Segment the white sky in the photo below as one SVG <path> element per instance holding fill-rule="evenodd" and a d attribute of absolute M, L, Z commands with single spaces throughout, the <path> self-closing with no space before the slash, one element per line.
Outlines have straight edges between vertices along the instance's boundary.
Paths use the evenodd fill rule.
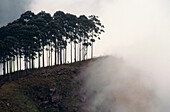
<path fill-rule="evenodd" d="M 154 68 L 160 67 L 159 64 L 163 67 L 170 68 L 170 64 L 167 62 L 170 62 L 170 0 L 32 0 L 32 3 L 30 9 L 37 13 L 42 10 L 44 10 L 53 14 L 55 11 L 62 10 L 62 11 L 78 15 L 84 14 L 88 16 L 92 14 L 98 15 L 101 21 L 105 26 L 105 34 L 101 35 L 101 40 L 95 43 L 95 56 L 105 55 L 110 54 L 115 55 L 119 57 L 127 58 L 132 62 L 136 63 L 137 62 L 142 66 L 155 66 Z"/>
<path fill-rule="evenodd" d="M 101 40 L 96 42 L 95 47 L 95 56 L 107 55 L 108 54 L 115 55 L 119 57 L 127 58 L 129 60 L 133 63 L 138 62 L 139 65 L 144 66 L 144 65 L 150 67 L 151 65 L 156 67 L 156 68 L 160 67 L 160 63 L 164 67 L 170 68 L 170 64 L 166 62 L 170 62 L 170 0 L 61 0 L 37 0 L 31 5 L 31 9 L 36 12 L 43 10 L 48 12 L 53 13 L 58 10 L 63 10 L 64 12 L 68 12 L 79 15 L 82 14 L 90 15 L 93 14 L 98 15 L 102 22 L 105 26 L 105 34 L 101 35 Z"/>
<path fill-rule="evenodd" d="M 67 13 L 70 13 L 78 15 L 84 14 L 88 16 L 92 14 L 98 15 L 101 21 L 105 26 L 105 34 L 101 35 L 101 40 L 95 43 L 95 56 L 108 55 L 106 54 L 114 55 L 118 57 L 121 57 L 127 61 L 129 66 L 131 65 L 135 67 L 139 68 L 150 74 L 151 77 L 156 79 L 159 91 L 165 99 L 169 99 L 170 86 L 170 0 L 27 0 L 32 2 L 30 9 L 37 13 L 43 10 L 52 14 L 56 11 L 61 10 Z M 9 5 L 8 9 L 15 8 L 20 8 L 14 6 Z M 5 8 L 5 14 L 11 14 L 7 12 L 12 11 Z M 4 15 L 2 12 L 3 6 L 0 11 L 0 16 Z M 13 3 L 8 1 L 10 0 L 4 2 L 11 3 Z M 1 1 L 1 6 L 4 1 Z M 170 105 L 170 102 L 168 101 L 168 105 Z M 18 9 L 12 12 L 16 12 Z M 1 71 L 2 73 L 2 68 L 0 67 Z M 26 4 L 28 2 L 23 2 Z M 18 0 L 16 0 L 18 4 Z"/>
<path fill-rule="evenodd" d="M 110 54 L 118 56 L 123 58 L 131 63 L 144 69 L 147 71 L 160 76 L 157 77 L 161 82 L 161 87 L 166 89 L 167 82 L 170 82 L 170 75 L 169 77 L 170 71 L 170 0 L 47 0 L 37 0 L 32 4 L 31 8 L 33 11 L 38 12 L 42 10 L 53 13 L 58 10 L 62 10 L 62 11 L 71 13 L 79 15 L 82 14 L 90 15 L 91 14 L 98 15 L 105 26 L 106 33 L 102 36 L 102 40 L 96 42 L 95 47 L 95 56 Z"/>
<path fill-rule="evenodd" d="M 170 85 L 170 24 L 170 0 L 33 0 L 30 8 L 32 11 L 37 13 L 42 10 L 49 12 L 53 14 L 56 11 L 61 10 L 65 12 L 74 14 L 79 15 L 83 14 L 88 15 L 95 14 L 93 15 L 98 15 L 101 21 L 105 26 L 106 33 L 102 35 L 101 40 L 96 42 L 95 47 L 95 56 L 107 55 L 108 54 L 115 55 L 123 58 L 127 61 L 133 65 L 143 69 L 151 74 L 154 74 L 153 77 L 157 78 L 159 82 L 158 85 L 163 90 L 170 89 L 168 85 Z M 161 91 L 166 93 L 163 94 L 170 96 L 165 91 Z"/>
<path fill-rule="evenodd" d="M 96 56 L 108 54 L 114 54 L 119 56 L 128 55 L 134 54 L 134 52 L 153 52 L 162 51 L 162 49 L 166 49 L 170 48 L 170 38 L 169 40 L 170 35 L 169 30 L 170 32 L 170 2 L 167 0 L 47 0 L 36 0 L 32 3 L 31 8 L 33 11 L 38 12 L 44 10 L 53 14 L 56 11 L 60 10 L 78 15 L 83 14 L 89 15 L 94 14 L 99 16 L 106 28 L 105 29 L 106 33 L 102 37 L 101 41 L 96 42 L 95 51 Z"/>

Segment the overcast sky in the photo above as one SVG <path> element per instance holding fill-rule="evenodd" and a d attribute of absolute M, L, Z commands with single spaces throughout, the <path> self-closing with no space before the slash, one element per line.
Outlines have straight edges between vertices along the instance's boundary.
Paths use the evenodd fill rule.
<path fill-rule="evenodd" d="M 151 74 L 156 74 L 154 75 L 161 83 L 161 88 L 166 88 L 167 82 L 169 82 L 170 76 L 169 77 L 170 71 L 170 12 L 170 0 L 47 0 L 37 0 L 31 3 L 31 8 L 34 12 L 38 12 L 44 10 L 48 12 L 53 13 L 58 10 L 62 10 L 68 12 L 79 15 L 84 14 L 88 15 L 93 14 L 100 16 L 101 21 L 105 26 L 106 33 L 102 36 L 102 40 L 96 42 L 95 47 L 95 55 L 98 56 L 102 55 L 111 54 L 115 56 L 124 58 L 127 61 L 129 61 L 129 65 L 131 64 L 143 69 Z"/>
<path fill-rule="evenodd" d="M 9 22 L 11 22 L 16 19 L 20 16 L 20 14 L 24 13 L 28 8 L 29 10 L 30 5 L 33 0 L 0 0 L 0 26 L 4 26 L 5 25 Z"/>
<path fill-rule="evenodd" d="M 82 14 L 91 15 L 91 14 L 98 15 L 105 26 L 106 33 L 102 36 L 102 40 L 97 42 L 96 41 L 95 54 L 96 56 L 108 54 L 114 54 L 120 56 L 130 54 L 136 52 L 156 52 L 160 50 L 170 48 L 169 46 L 170 40 L 168 37 L 170 37 L 169 31 L 170 31 L 170 0 L 0 0 L 0 25 L 6 24 L 19 17 L 20 14 L 27 10 L 31 10 L 36 13 L 43 10 L 52 14 L 56 11 L 60 10 L 78 15 Z M 157 50 L 154 51 L 153 47 Z"/>
<path fill-rule="evenodd" d="M 124 59 L 129 62 L 128 65 L 135 65 L 135 67 L 141 68 L 152 75 L 152 78 L 157 78 L 158 84 L 162 90 L 159 91 L 163 93 L 163 96 L 169 96 L 170 89 L 168 85 L 170 81 L 170 23 L 170 0 L 0 0 L 0 26 L 4 25 L 19 17 L 20 14 L 29 9 L 36 13 L 37 13 L 43 10 L 52 14 L 56 11 L 61 10 L 70 13 L 78 15 L 84 14 L 88 16 L 92 14 L 98 15 L 101 21 L 105 26 L 105 34 L 101 35 L 101 40 L 95 43 L 95 56 L 98 56 L 110 54 Z"/>
<path fill-rule="evenodd" d="M 37 13 L 42 10 L 49 12 L 52 14 L 56 11 L 61 10 L 65 12 L 72 13 L 78 15 L 82 14 L 91 15 L 91 14 L 98 15 L 101 21 L 105 26 L 105 34 L 102 35 L 100 41 L 96 42 L 95 47 L 95 56 L 110 54 L 125 58 L 127 57 L 132 59 L 132 61 L 139 61 L 139 63 L 143 63 L 143 59 L 149 66 L 154 63 L 164 63 L 170 62 L 170 32 L 169 34 L 170 28 L 170 0 L 0 0 L 0 25 L 5 24 L 19 17 L 20 14 L 29 9 Z"/>
<path fill-rule="evenodd" d="M 95 55 L 98 56 L 98 55 L 113 54 L 121 56 L 126 55 L 130 55 L 135 52 L 147 52 L 146 49 L 148 49 L 148 52 L 156 52 L 163 49 L 167 50 L 170 42 L 169 36 L 170 24 L 170 2 L 167 0 L 61 0 L 36 0 L 31 4 L 31 8 L 34 12 L 38 12 L 44 10 L 53 14 L 56 10 L 61 10 L 75 14 L 79 15 L 82 14 L 91 15 L 89 14 L 94 14 L 99 16 L 106 28 L 105 29 L 106 33 L 102 36 L 102 40 L 97 42 L 96 43 Z M 155 48 L 158 51 L 154 51 Z"/>

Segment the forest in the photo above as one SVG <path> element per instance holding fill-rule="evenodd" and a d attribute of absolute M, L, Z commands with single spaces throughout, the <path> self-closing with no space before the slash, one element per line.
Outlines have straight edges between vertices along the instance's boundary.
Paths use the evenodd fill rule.
<path fill-rule="evenodd" d="M 104 31 L 104 26 L 99 19 L 99 17 L 94 15 L 86 16 L 81 14 L 78 18 L 75 14 L 65 13 L 62 11 L 56 11 L 53 16 L 49 13 L 42 11 L 36 14 L 31 11 L 27 11 L 21 15 L 19 19 L 17 19 L 12 22 L 7 24 L 7 25 L 0 28 L 0 62 L 3 66 L 3 75 L 7 74 L 24 69 L 32 69 L 37 66 L 39 68 L 49 66 L 71 63 L 78 61 L 86 60 L 88 55 L 93 59 L 94 44 L 98 38 L 99 40 L 101 35 Z M 34 61 L 37 60 L 37 63 Z"/>

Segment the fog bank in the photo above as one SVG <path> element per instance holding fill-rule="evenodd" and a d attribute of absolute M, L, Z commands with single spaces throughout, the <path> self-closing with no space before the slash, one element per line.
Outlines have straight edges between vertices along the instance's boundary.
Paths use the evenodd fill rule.
<path fill-rule="evenodd" d="M 87 93 L 87 98 L 88 102 L 87 111 L 92 112 L 168 112 L 170 111 L 168 102 L 168 97 L 165 98 L 163 92 L 167 93 L 167 95 L 170 91 L 167 91 L 159 92 L 163 90 L 157 85 L 161 85 L 161 82 L 159 82 L 153 77 L 157 76 L 155 74 L 151 74 L 146 71 L 142 69 L 137 69 L 137 68 L 130 65 L 123 60 L 118 58 L 112 57 L 105 57 L 105 58 L 97 60 L 97 61 L 91 63 L 87 69 L 82 74 L 85 78 L 86 79 L 85 86 Z M 167 88 L 168 89 L 169 85 Z"/>

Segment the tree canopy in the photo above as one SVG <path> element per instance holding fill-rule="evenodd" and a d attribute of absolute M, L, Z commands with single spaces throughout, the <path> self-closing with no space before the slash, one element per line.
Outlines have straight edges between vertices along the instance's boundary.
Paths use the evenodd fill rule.
<path fill-rule="evenodd" d="M 15 20 L 7 25 L 0 28 L 0 63 L 3 64 L 3 74 L 7 74 L 16 71 L 21 70 L 24 61 L 24 69 L 30 69 L 35 67 L 35 59 L 38 58 L 38 67 L 52 66 L 53 65 L 68 63 L 68 60 L 70 63 L 83 60 L 87 58 L 88 49 L 91 48 L 91 58 L 93 58 L 93 44 L 96 39 L 100 39 L 100 34 L 104 32 L 104 25 L 102 25 L 98 17 L 99 16 L 92 15 L 88 17 L 84 15 L 80 15 L 78 18 L 75 14 L 65 13 L 62 11 L 56 11 L 53 16 L 49 13 L 42 11 L 36 14 L 31 11 L 27 11 L 21 15 L 17 20 Z"/>

